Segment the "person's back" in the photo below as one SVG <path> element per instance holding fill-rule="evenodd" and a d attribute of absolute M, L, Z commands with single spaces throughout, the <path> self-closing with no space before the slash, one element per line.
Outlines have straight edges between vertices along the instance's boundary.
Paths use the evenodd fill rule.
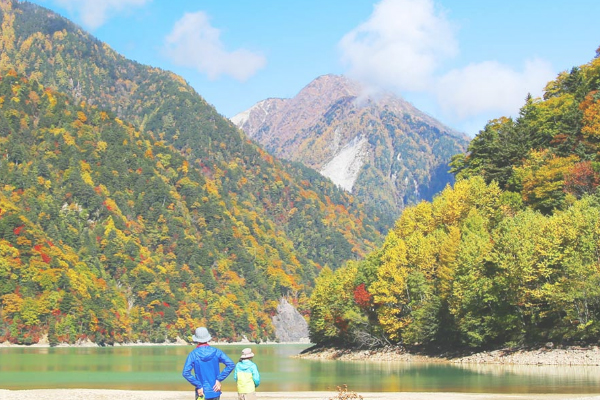
<path fill-rule="evenodd" d="M 234 368 L 234 363 L 224 352 L 219 349 L 209 346 L 207 342 L 211 339 L 206 328 L 198 328 L 193 338 L 194 342 L 199 343 L 196 349 L 189 353 L 184 366 L 182 374 L 195 388 L 196 398 L 203 395 L 205 399 L 218 399 L 221 394 L 221 383 L 231 372 Z M 220 364 L 224 364 L 225 368 L 220 372 Z"/>
<path fill-rule="evenodd" d="M 237 383 L 238 395 L 238 400 L 252 400 L 256 399 L 255 389 L 260 385 L 260 377 L 257 366 L 251 359 L 254 355 L 251 350 L 251 349 L 247 348 L 242 351 L 242 355 L 239 362 L 236 365 L 234 371 L 234 378 Z"/>

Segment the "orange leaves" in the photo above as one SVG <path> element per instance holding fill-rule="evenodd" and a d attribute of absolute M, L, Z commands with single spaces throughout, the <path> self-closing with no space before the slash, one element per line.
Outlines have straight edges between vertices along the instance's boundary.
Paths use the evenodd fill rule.
<path fill-rule="evenodd" d="M 71 146 L 75 146 L 76 144 L 75 140 L 72 135 L 70 135 L 67 131 L 63 130 L 62 134 L 64 142 L 68 145 Z"/>
<path fill-rule="evenodd" d="M 583 112 L 583 126 L 581 131 L 586 137 L 600 140 L 600 96 L 598 95 L 598 91 L 593 91 L 588 94 L 585 99 L 580 105 L 580 108 Z"/>
<path fill-rule="evenodd" d="M 564 196 L 564 178 L 579 160 L 577 156 L 561 157 L 557 157 L 546 151 L 538 152 L 532 151 L 528 160 L 524 163 L 523 167 L 517 168 L 515 174 L 521 178 L 523 200 L 542 212 L 548 212 L 560 207 Z"/>
<path fill-rule="evenodd" d="M 144 156 L 149 159 L 154 159 L 154 155 L 151 148 L 150 148 L 145 151 Z"/>
<path fill-rule="evenodd" d="M 90 165 L 86 162 L 84 161 L 80 161 L 80 169 L 81 177 L 84 182 L 90 186 L 94 187 L 95 186 L 94 182 L 90 173 L 91 171 Z"/>
<path fill-rule="evenodd" d="M 208 179 L 206 179 L 205 189 L 207 193 L 214 196 L 219 197 L 219 192 L 218 187 L 215 181 Z"/>
<path fill-rule="evenodd" d="M 290 275 L 286 274 L 284 270 L 279 267 L 275 268 L 270 266 L 267 269 L 268 280 L 274 285 L 278 286 L 282 288 L 286 288 L 290 289 L 294 287 L 295 283 L 293 279 Z"/>
<path fill-rule="evenodd" d="M 87 117 L 84 112 L 80 111 L 77 111 L 77 118 L 81 123 L 85 123 L 87 121 Z"/>
<path fill-rule="evenodd" d="M 184 175 L 187 175 L 189 170 L 189 162 L 186 160 L 184 160 L 180 168 L 177 169 L 184 173 Z"/>
<path fill-rule="evenodd" d="M 17 239 L 17 245 L 23 247 L 30 247 L 31 245 L 31 240 L 24 236 L 18 236 Z"/>
<path fill-rule="evenodd" d="M 4 312 L 9 313 L 16 313 L 20 311 L 23 300 L 20 295 L 14 293 L 10 293 L 3 296 L 2 299 L 3 308 Z"/>
<path fill-rule="evenodd" d="M 29 101 L 30 101 L 35 105 L 37 105 L 39 103 L 40 99 L 39 95 L 34 91 L 30 91 L 29 96 L 28 95 Z"/>
<path fill-rule="evenodd" d="M 118 207 L 115 201 L 109 198 L 107 198 L 103 203 L 103 204 L 109 212 L 110 211 L 117 211 L 118 209 Z"/>

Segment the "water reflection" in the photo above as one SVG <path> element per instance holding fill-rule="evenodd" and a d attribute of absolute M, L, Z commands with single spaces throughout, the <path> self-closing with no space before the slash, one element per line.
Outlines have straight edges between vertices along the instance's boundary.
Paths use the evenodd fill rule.
<path fill-rule="evenodd" d="M 305 345 L 252 345 L 256 360 L 261 372 L 261 391 L 298 391 L 335 390 L 337 386 L 347 384 L 351 390 L 359 392 L 412 391 L 435 392 L 512 393 L 598 393 L 600 389 L 600 367 L 529 366 L 464 364 L 443 364 L 411 363 L 388 361 L 323 361 L 290 358 L 308 346 Z M 189 385 L 181 376 L 181 369 L 186 356 L 192 350 L 193 346 L 162 346 L 128 347 L 124 346 L 103 348 L 0 348 L 0 388 L 14 389 L 37 388 L 66 388 L 70 387 L 157 390 L 189 390 Z M 218 346 L 236 362 L 245 345 Z M 224 391 L 236 391 L 235 383 L 231 377 L 224 382 Z M 37 377 L 31 381 L 32 372 Z"/>
<path fill-rule="evenodd" d="M 530 386 L 545 387 L 551 392 L 567 392 L 570 390 L 575 390 L 579 387 L 588 385 L 597 387 L 596 391 L 600 391 L 600 366 L 566 366 L 544 365 L 493 365 L 471 364 L 456 364 L 456 367 L 484 377 L 489 377 L 493 379 L 520 381 Z"/>

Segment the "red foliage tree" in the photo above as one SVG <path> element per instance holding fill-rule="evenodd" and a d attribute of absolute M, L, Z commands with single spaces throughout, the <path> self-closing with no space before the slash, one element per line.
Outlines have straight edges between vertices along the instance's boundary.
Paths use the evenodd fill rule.
<path fill-rule="evenodd" d="M 600 182 L 600 175 L 592 168 L 592 163 L 588 161 L 586 161 L 575 164 L 569 173 L 564 176 L 564 191 L 573 195 L 577 198 L 581 198 L 584 194 L 593 193 Z"/>
<path fill-rule="evenodd" d="M 371 304 L 372 298 L 371 294 L 367 291 L 364 283 L 359 284 L 354 290 L 354 299 L 356 303 L 359 307 L 363 309 L 367 309 Z"/>

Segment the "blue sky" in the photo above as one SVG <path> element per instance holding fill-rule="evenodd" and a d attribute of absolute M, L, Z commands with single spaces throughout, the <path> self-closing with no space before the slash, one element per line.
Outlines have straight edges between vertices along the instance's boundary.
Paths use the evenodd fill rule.
<path fill-rule="evenodd" d="M 53 10 L 75 22 L 126 57 L 142 63 L 172 71 L 180 75 L 223 115 L 229 118 L 268 97 L 291 98 L 316 77 L 326 74 L 344 74 L 361 81 L 372 91 L 383 90 L 395 92 L 449 126 L 473 136 L 491 119 L 501 116 L 517 116 L 527 94 L 541 96 L 544 85 L 559 73 L 590 61 L 600 45 L 600 1 L 594 0 L 311 0 L 294 1 L 264 0 L 255 2 L 235 0 L 34 0 L 33 2 Z"/>

